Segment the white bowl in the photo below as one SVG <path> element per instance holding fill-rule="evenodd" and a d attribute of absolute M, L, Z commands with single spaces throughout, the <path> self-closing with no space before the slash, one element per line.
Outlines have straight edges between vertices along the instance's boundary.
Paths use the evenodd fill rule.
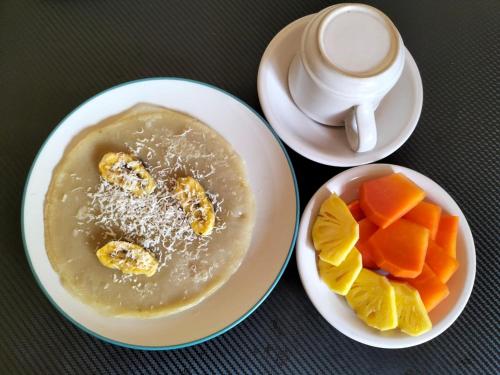
<path fill-rule="evenodd" d="M 285 150 L 276 135 L 262 118 L 248 106 L 233 96 L 217 88 L 190 80 L 170 78 L 158 78 L 141 80 L 123 84 L 105 91 L 85 102 L 64 118 L 48 138 L 40 150 L 30 171 L 23 198 L 22 217 L 22 230 L 27 257 L 36 279 L 48 298 L 63 315 L 79 327 L 95 336 L 112 343 L 134 348 L 149 349 L 171 349 L 200 343 L 227 331 L 251 314 L 269 294 L 280 278 L 291 255 L 294 246 L 298 224 L 298 191 L 294 172 Z M 72 138 L 81 131 L 107 117 L 125 110 L 140 102 L 153 103 L 190 114 L 212 127 L 228 140 L 246 163 L 247 173 L 256 201 L 256 222 L 250 247 L 241 266 L 225 285 L 205 300 L 191 309 L 167 317 L 152 319 L 117 318 L 101 315 L 74 297 L 63 288 L 56 273 L 51 267 L 44 245 L 43 207 L 52 172 Z"/>
<path fill-rule="evenodd" d="M 347 336 L 357 341 L 371 346 L 383 348 L 403 348 L 418 345 L 436 337 L 447 329 L 458 317 L 466 305 L 472 290 L 475 276 L 476 264 L 475 247 L 469 226 L 464 215 L 456 203 L 444 189 L 427 177 L 413 170 L 395 165 L 383 164 L 371 164 L 350 169 L 338 174 L 323 185 L 313 196 L 304 210 L 300 225 L 296 248 L 296 255 L 299 274 L 307 294 L 319 313 L 334 327 Z M 400 171 L 427 192 L 426 199 L 440 205 L 446 213 L 459 216 L 459 226 L 457 244 L 457 256 L 460 266 L 448 283 L 450 295 L 429 314 L 434 327 L 428 332 L 418 337 L 409 336 L 396 329 L 388 332 L 381 332 L 366 325 L 359 319 L 345 301 L 345 297 L 334 294 L 321 280 L 317 272 L 315 252 L 311 237 L 311 228 L 322 202 L 333 192 L 337 193 L 344 201 L 349 202 L 357 198 L 359 185 L 366 180 L 391 173 Z"/>

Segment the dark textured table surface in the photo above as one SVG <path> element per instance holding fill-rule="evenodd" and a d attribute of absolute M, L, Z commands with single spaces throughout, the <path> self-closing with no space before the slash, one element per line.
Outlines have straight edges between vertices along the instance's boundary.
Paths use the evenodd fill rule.
<path fill-rule="evenodd" d="M 465 213 L 473 232 L 477 255 L 477 276 L 471 299 L 459 319 L 441 336 L 418 347 L 401 350 L 382 350 L 358 344 L 335 330 L 319 315 L 305 295 L 299 279 L 294 258 L 273 293 L 252 316 L 224 335 L 198 346 L 169 352 L 145 352 L 126 349 L 105 343 L 81 331 L 59 315 L 42 293 L 31 274 L 23 250 L 19 225 L 22 189 L 31 163 L 43 140 L 63 117 L 85 99 L 115 84 L 143 77 L 162 76 L 181 76 L 207 82 L 233 93 L 260 111 L 256 88 L 256 76 L 261 55 L 274 34 L 294 19 L 320 10 L 331 3 L 318 0 L 189 1 L 171 0 L 0 0 L 0 7 L 0 252 L 0 373 L 66 374 L 79 373 L 347 373 L 416 374 L 439 373 L 499 373 L 499 238 L 500 1 L 469 1 L 373 1 L 374 5 L 391 17 L 420 68 L 424 87 L 424 105 L 419 125 L 407 143 L 384 161 L 410 167 L 434 179 L 452 195 Z M 289 150 L 296 171 L 303 207 L 319 186 L 342 169 L 316 164 Z"/>

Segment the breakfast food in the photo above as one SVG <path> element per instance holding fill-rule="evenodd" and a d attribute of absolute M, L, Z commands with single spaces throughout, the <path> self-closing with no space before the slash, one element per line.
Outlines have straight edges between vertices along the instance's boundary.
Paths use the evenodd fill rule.
<path fill-rule="evenodd" d="M 356 243 L 359 237 L 359 230 L 358 225 L 350 213 L 346 205 L 336 194 L 332 194 L 329 198 L 325 200 L 321 206 L 319 214 L 315 221 L 312 231 L 312 236 L 315 248 L 319 251 L 319 258 L 337 267 L 342 263 Z"/>
<path fill-rule="evenodd" d="M 379 228 L 374 224 L 367 218 L 364 218 L 358 222 L 359 228 L 359 239 L 356 246 L 362 255 L 362 262 L 364 267 L 371 269 L 376 269 L 377 265 L 374 260 L 372 255 L 372 250 L 368 241 L 371 237 Z"/>
<path fill-rule="evenodd" d="M 435 239 L 437 244 L 443 248 L 450 257 L 456 258 L 456 243 L 458 228 L 458 217 L 449 215 L 442 215 L 439 222 L 438 228 Z"/>
<path fill-rule="evenodd" d="M 458 217 L 442 214 L 442 208 L 431 202 L 424 201 L 425 192 L 400 172 L 366 181 L 360 185 L 360 198 L 347 205 L 336 194 L 332 194 L 322 205 L 312 230 L 312 239 L 318 254 L 318 269 L 320 277 L 333 292 L 345 296 L 348 303 L 360 319 L 370 326 L 382 331 L 398 328 L 407 335 L 418 336 L 433 328 L 428 313 L 449 295 L 447 283 L 459 267 L 456 257 L 456 245 L 458 229 Z M 327 256 L 322 255 L 326 249 Z"/>
<path fill-rule="evenodd" d="M 137 196 L 147 195 L 153 192 L 156 187 L 156 183 L 153 178 L 146 169 L 141 161 L 129 154 L 121 152 L 109 152 L 104 155 L 99 163 L 99 172 L 103 179 L 112 184 L 119 186 Z"/>
<path fill-rule="evenodd" d="M 152 253 L 138 245 L 123 241 L 111 241 L 96 251 L 96 255 L 101 264 L 106 267 L 119 270 L 124 274 L 153 276 L 156 272 L 158 267 L 158 261 Z"/>
<path fill-rule="evenodd" d="M 366 181 L 360 186 L 359 199 L 361 208 L 367 217 L 375 224 L 382 228 L 385 228 L 414 208 L 425 196 L 425 192 L 405 176 L 399 172 L 386 176 Z"/>
<path fill-rule="evenodd" d="M 428 246 L 425 261 L 429 267 L 443 283 L 447 283 L 448 281 L 458 268 L 458 263 L 455 258 L 448 255 L 445 250 L 435 243 L 434 241 L 430 240 Z"/>
<path fill-rule="evenodd" d="M 361 220 L 365 218 L 364 212 L 362 210 L 360 205 L 359 200 L 353 200 L 348 206 L 348 208 L 354 219 L 359 222 Z"/>
<path fill-rule="evenodd" d="M 254 198 L 247 179 L 243 161 L 224 138 L 211 128 L 191 116 L 158 106 L 140 104 L 120 114 L 107 119 L 77 135 L 65 152 L 54 172 L 45 200 L 44 215 L 46 249 L 50 261 L 65 288 L 79 299 L 105 314 L 116 316 L 155 317 L 180 311 L 198 303 L 226 282 L 240 265 L 249 246 L 254 223 Z"/>
<path fill-rule="evenodd" d="M 399 219 L 392 224 L 385 228 L 380 228 L 372 235 L 368 241 L 371 251 L 371 255 L 378 267 L 397 277 L 413 278 L 419 275 L 422 270 L 426 256 L 429 239 L 429 230 L 419 225 L 404 219 Z"/>
<path fill-rule="evenodd" d="M 197 234 L 204 236 L 211 234 L 212 231 L 215 224 L 215 215 L 213 206 L 200 183 L 192 177 L 182 177 L 177 179 L 175 191 L 176 196 L 185 212 L 190 218 L 192 230 Z"/>
<path fill-rule="evenodd" d="M 420 225 L 426 228 L 430 231 L 430 239 L 435 240 L 440 219 L 442 210 L 440 206 L 424 201 L 420 202 L 403 217 L 408 220 Z"/>
<path fill-rule="evenodd" d="M 391 284 L 393 286 L 395 293 L 396 305 L 398 320 L 398 327 L 405 333 L 412 336 L 418 336 L 428 331 L 432 328 L 432 323 L 428 315 L 425 307 L 417 290 L 404 283 L 396 282 L 392 281 Z"/>
<path fill-rule="evenodd" d="M 446 284 L 442 283 L 436 275 L 430 268 L 429 266 L 425 264 L 420 275 L 413 279 L 401 279 L 400 281 L 406 282 L 413 287 L 417 289 L 428 313 L 432 310 L 443 300 L 449 295 L 449 290 Z"/>
<path fill-rule="evenodd" d="M 352 285 L 357 278 L 362 269 L 362 260 L 360 252 L 354 247 L 343 262 L 339 266 L 335 266 L 320 259 L 318 261 L 319 274 L 323 281 L 328 285 L 331 290 L 340 295 L 346 295 L 350 290 Z"/>
<path fill-rule="evenodd" d="M 394 289 L 390 282 L 385 277 L 367 269 L 363 269 L 360 273 L 346 297 L 347 301 L 356 313 L 358 317 L 368 325 L 382 331 L 389 330 L 397 327 L 398 321 L 395 293 Z"/>

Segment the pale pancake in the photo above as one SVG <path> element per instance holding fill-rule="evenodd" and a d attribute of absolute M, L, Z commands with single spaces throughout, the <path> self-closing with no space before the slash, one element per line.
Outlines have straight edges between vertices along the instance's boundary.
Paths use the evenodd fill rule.
<path fill-rule="evenodd" d="M 191 116 L 164 108 L 145 104 L 141 104 L 85 130 L 72 141 L 54 172 L 45 203 L 45 238 L 47 252 L 52 265 L 66 289 L 78 298 L 107 315 L 153 317 L 177 312 L 196 304 L 220 287 L 239 267 L 249 246 L 255 218 L 253 195 L 247 180 L 244 162 L 227 141 L 213 129 Z M 132 153 L 141 159 L 151 173 L 160 183 L 153 196 L 148 196 L 144 202 L 132 200 L 121 190 L 102 183 L 96 166 L 104 153 L 119 151 Z M 182 211 L 169 196 L 173 181 L 180 176 L 191 176 L 199 180 L 213 201 L 216 212 L 215 231 L 208 237 L 199 238 L 190 231 L 189 223 L 181 217 Z M 153 277 L 124 275 L 119 271 L 101 266 L 95 254 L 96 250 L 107 242 L 119 239 L 134 242 L 154 252 L 160 261 L 159 271 Z"/>

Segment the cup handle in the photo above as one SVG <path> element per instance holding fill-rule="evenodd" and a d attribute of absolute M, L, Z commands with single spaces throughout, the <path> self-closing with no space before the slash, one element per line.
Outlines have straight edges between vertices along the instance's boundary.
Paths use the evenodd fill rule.
<path fill-rule="evenodd" d="M 373 106 L 368 104 L 362 104 L 352 108 L 351 112 L 345 122 L 345 128 L 348 142 L 352 150 L 356 152 L 364 152 L 372 150 L 375 146 L 377 141 L 377 132 Z"/>

